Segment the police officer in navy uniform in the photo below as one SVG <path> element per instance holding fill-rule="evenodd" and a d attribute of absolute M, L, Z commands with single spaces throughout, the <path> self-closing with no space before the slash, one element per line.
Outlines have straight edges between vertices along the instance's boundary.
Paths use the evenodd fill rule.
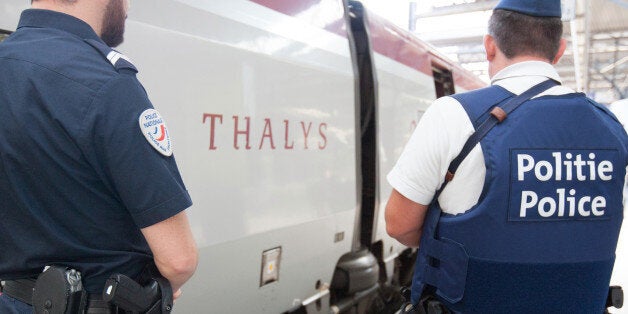
<path fill-rule="evenodd" d="M 176 299 L 181 293 L 180 287 L 192 276 L 197 264 L 197 251 L 185 211 L 192 203 L 175 163 L 170 136 L 164 119 L 153 107 L 136 76 L 137 70 L 125 56 L 111 48 L 121 44 L 129 0 L 34 0 L 31 8 L 23 12 L 17 30 L 0 45 L 0 211 L 0 277 L 5 287 L 0 299 L 0 313 L 31 313 L 30 295 L 20 295 L 19 289 L 8 289 L 22 286 L 38 276 L 45 266 L 57 265 L 75 269 L 81 273 L 83 287 L 92 297 L 101 294 L 107 277 L 117 272 L 135 279 L 152 262 L 171 285 Z"/>
<path fill-rule="evenodd" d="M 439 99 L 426 111 L 397 163 L 387 177 L 393 189 L 386 208 L 387 232 L 403 244 L 419 248 L 412 288 L 412 302 L 422 309 L 428 306 L 463 313 L 602 313 L 605 308 L 620 226 L 623 218 L 622 195 L 628 158 L 628 135 L 610 112 L 584 95 L 560 85 L 560 77 L 552 66 L 562 55 L 566 45 L 562 35 L 560 0 L 501 0 L 494 9 L 484 41 L 491 79 L 491 87 Z"/>

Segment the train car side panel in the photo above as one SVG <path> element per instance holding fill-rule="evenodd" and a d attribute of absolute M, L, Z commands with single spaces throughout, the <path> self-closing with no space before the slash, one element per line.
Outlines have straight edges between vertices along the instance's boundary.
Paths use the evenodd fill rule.
<path fill-rule="evenodd" d="M 127 43 L 122 49 L 135 59 L 141 71 L 141 79 L 155 103 L 171 125 L 176 156 L 195 204 L 189 211 L 194 232 L 200 247 L 201 262 L 196 275 L 188 286 L 190 297 L 177 303 L 177 310 L 183 313 L 209 309 L 213 312 L 256 311 L 267 313 L 281 312 L 317 293 L 317 282 L 329 284 L 337 258 L 350 250 L 356 206 L 353 104 L 353 78 L 346 39 L 260 5 L 246 1 L 159 1 L 156 5 L 134 2 L 128 25 Z M 281 259 L 274 267 L 279 267 L 279 280 L 262 286 L 262 252 L 281 247 Z"/>

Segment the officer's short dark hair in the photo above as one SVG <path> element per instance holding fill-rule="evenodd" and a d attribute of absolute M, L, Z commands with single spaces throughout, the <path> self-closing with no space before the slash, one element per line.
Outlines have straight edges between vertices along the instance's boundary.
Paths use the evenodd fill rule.
<path fill-rule="evenodd" d="M 507 58 L 511 59 L 518 56 L 527 55 L 542 57 L 551 61 L 554 59 L 558 51 L 563 30 L 563 25 L 561 19 L 557 17 L 536 17 L 506 10 L 496 9 L 493 13 L 489 21 L 489 33 L 495 40 L 497 45 Z"/>

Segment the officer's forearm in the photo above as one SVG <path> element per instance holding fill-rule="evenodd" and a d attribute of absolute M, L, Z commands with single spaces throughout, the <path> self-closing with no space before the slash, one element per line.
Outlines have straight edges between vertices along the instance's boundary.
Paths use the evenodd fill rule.
<path fill-rule="evenodd" d="M 196 259 L 190 261 L 183 261 L 176 265 L 164 263 L 160 263 L 158 260 L 154 260 L 156 265 L 163 277 L 165 277 L 170 283 L 175 294 L 182 287 L 184 283 L 188 281 L 194 273 L 196 269 Z"/>
<path fill-rule="evenodd" d="M 394 238 L 402 244 L 403 244 L 409 247 L 418 247 L 420 242 L 421 237 L 422 229 L 420 230 L 416 230 L 412 231 L 402 234 L 395 235 Z"/>
<path fill-rule="evenodd" d="M 423 224 L 428 206 L 414 202 L 404 196 L 396 190 L 393 189 L 385 210 L 386 229 L 388 234 L 406 246 L 417 247 L 420 241 Z"/>
<path fill-rule="evenodd" d="M 198 254 L 196 245 L 185 212 L 182 212 L 166 220 L 142 229 L 142 231 L 153 253 L 155 264 L 163 276 L 170 281 L 174 293 L 191 277 L 195 270 L 198 262 Z"/>

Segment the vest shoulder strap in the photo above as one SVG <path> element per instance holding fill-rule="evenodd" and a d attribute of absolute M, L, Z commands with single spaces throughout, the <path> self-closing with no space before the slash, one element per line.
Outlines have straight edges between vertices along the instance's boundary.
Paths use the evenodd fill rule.
<path fill-rule="evenodd" d="M 460 103 L 467 114 L 473 125 L 474 129 L 478 128 L 482 122 L 488 118 L 490 109 L 494 106 L 516 95 L 498 85 L 493 85 L 488 87 L 454 95 L 450 95 L 450 97 L 454 98 Z"/>
<path fill-rule="evenodd" d="M 492 102 L 490 102 L 487 109 L 493 108 L 488 113 L 488 117 L 485 117 L 483 121 L 477 125 L 474 123 L 476 131 L 469 137 L 458 156 L 449 165 L 446 179 L 435 195 L 434 200 L 438 197 L 449 181 L 453 179 L 455 173 L 462 162 L 471 151 L 494 126 L 504 121 L 511 112 L 528 100 L 552 87 L 559 85 L 559 83 L 550 79 L 536 85 L 519 95 L 509 100 L 501 106 L 496 106 L 501 102 L 508 98 L 508 95 L 504 93 L 505 89 L 501 88 L 492 90 Z M 468 105 L 472 100 L 478 104 L 484 103 L 486 107 L 486 98 L 478 98 L 481 96 L 488 96 L 478 93 L 468 93 L 469 95 L 455 98 L 462 103 L 465 110 L 469 111 L 473 106 Z M 477 112 L 474 116 L 478 117 Z M 480 117 L 487 115 L 483 114 Z"/>

